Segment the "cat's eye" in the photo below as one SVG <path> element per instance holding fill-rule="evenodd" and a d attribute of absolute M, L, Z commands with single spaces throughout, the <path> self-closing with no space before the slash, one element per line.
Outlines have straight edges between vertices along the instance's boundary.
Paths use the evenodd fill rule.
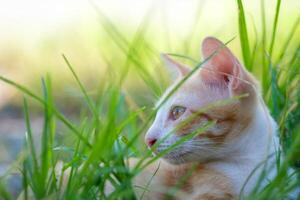
<path fill-rule="evenodd" d="M 176 106 L 172 107 L 172 108 L 170 112 L 170 118 L 173 120 L 177 120 L 186 110 L 186 108 L 182 106 Z"/>

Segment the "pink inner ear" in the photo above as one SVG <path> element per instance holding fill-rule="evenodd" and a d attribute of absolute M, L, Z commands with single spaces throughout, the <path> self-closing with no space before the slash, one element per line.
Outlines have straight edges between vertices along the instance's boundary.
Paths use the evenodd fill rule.
<path fill-rule="evenodd" d="M 209 82 L 227 83 L 234 87 L 238 87 L 237 86 L 238 79 L 234 78 L 235 77 L 239 78 L 240 74 L 240 70 L 241 66 L 238 61 L 235 57 L 230 51 L 223 43 L 216 39 L 211 37 L 208 37 L 203 41 L 202 46 L 202 53 L 205 60 L 213 54 L 213 55 L 207 62 L 203 67 L 201 71 L 201 75 L 204 81 Z"/>

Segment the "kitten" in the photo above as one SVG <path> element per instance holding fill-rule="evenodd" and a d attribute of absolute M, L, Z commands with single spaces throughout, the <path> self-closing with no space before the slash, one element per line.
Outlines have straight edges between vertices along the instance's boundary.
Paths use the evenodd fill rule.
<path fill-rule="evenodd" d="M 215 38 L 209 37 L 202 42 L 202 56 L 207 60 L 204 65 L 182 84 L 176 91 L 159 109 L 152 125 L 145 136 L 145 142 L 157 154 L 163 151 L 182 138 L 194 132 L 202 125 L 212 120 L 215 124 L 203 132 L 182 143 L 162 157 L 158 162 L 151 165 L 136 178 L 135 184 L 146 187 L 151 177 L 155 174 L 145 195 L 146 199 L 164 199 L 168 197 L 175 199 L 225 200 L 238 198 L 247 179 L 253 170 L 270 155 L 274 158 L 275 152 L 279 145 L 276 135 L 276 125 L 262 99 L 256 79 L 242 66 L 238 60 L 224 44 Z M 158 106 L 180 80 L 190 72 L 189 68 L 173 60 L 167 55 L 161 55 L 168 69 L 175 75 L 173 84 L 166 92 L 158 103 Z M 243 195 L 247 195 L 254 187 L 262 170 L 260 167 L 247 182 L 243 191 Z M 168 191 L 176 185 L 180 185 L 179 190 L 175 192 L 174 196 L 169 196 Z M 139 196 L 141 191 L 136 191 Z"/>

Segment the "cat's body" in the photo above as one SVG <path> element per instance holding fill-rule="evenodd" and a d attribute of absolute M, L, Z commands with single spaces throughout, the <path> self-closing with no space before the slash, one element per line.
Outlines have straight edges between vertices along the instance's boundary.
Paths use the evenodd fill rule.
<path fill-rule="evenodd" d="M 168 197 L 177 199 L 222 200 L 237 199 L 242 191 L 243 196 L 248 194 L 256 184 L 265 162 L 274 164 L 275 154 L 279 144 L 276 134 L 276 124 L 270 115 L 267 108 L 261 98 L 257 83 L 251 74 L 240 64 L 227 47 L 215 38 L 208 38 L 203 41 L 202 50 L 205 59 L 209 58 L 200 71 L 193 74 L 165 103 L 158 111 L 156 118 L 146 136 L 146 143 L 157 153 L 161 152 L 184 136 L 192 132 L 209 121 L 215 121 L 214 125 L 198 135 L 180 145 L 165 155 L 163 159 L 151 165 L 136 178 L 136 185 L 146 187 L 154 174 L 153 180 L 149 184 L 148 191 L 143 195 L 148 199 L 164 199 Z M 165 98 L 168 94 L 183 77 L 189 73 L 189 69 L 173 60 L 167 56 L 163 56 L 169 68 L 177 73 L 177 79 L 161 99 Z M 171 196 L 167 195 L 175 185 L 179 190 Z M 267 169 L 272 177 L 272 169 Z M 187 122 L 184 121 L 192 116 L 191 120 Z M 259 168 L 254 172 L 255 167 Z M 164 137 L 168 138 L 161 141 Z"/>

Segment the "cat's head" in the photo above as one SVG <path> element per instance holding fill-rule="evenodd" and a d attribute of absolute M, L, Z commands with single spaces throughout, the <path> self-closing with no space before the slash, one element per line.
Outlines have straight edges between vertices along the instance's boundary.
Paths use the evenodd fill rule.
<path fill-rule="evenodd" d="M 188 134 L 193 134 L 209 121 L 213 121 L 215 124 L 203 132 L 180 144 L 162 157 L 170 163 L 177 164 L 191 162 L 199 162 L 222 157 L 231 150 L 231 143 L 239 138 L 252 119 L 258 96 L 256 80 L 252 76 L 240 63 L 227 47 L 220 41 L 211 37 L 207 37 L 202 44 L 202 55 L 206 61 L 202 67 L 197 71 L 178 88 L 172 96 L 165 101 L 159 109 L 152 125 L 148 131 L 145 137 L 146 144 L 150 147 L 156 144 L 153 149 L 155 153 L 162 152 Z M 173 89 L 191 70 L 191 69 L 173 60 L 167 55 L 161 55 L 167 67 L 175 77 L 173 83 L 167 90 L 158 103 L 158 105 L 164 100 Z"/>

